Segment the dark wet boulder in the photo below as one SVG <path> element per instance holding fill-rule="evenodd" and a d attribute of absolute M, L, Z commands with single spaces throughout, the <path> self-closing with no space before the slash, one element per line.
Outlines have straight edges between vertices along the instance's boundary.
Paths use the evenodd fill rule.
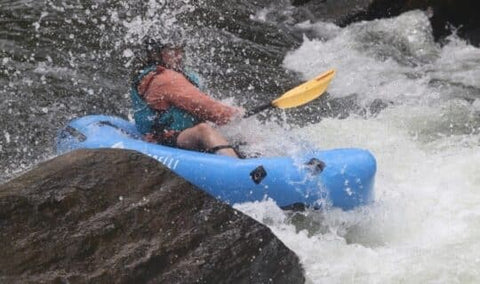
<path fill-rule="evenodd" d="M 387 0 L 374 0 L 365 11 L 358 14 L 348 19 L 342 23 L 344 25 L 353 20 L 368 20 L 396 16 L 407 11 L 418 9 L 423 10 L 429 15 L 432 26 L 434 36 L 436 40 L 441 40 L 452 33 L 453 29 L 461 37 L 467 40 L 471 43 L 478 46 L 480 43 L 480 17 L 477 16 L 480 9 L 480 2 L 473 0 L 398 0 L 393 1 Z"/>
<path fill-rule="evenodd" d="M 418 9 L 426 11 L 429 15 L 433 30 L 433 34 L 436 40 L 441 40 L 452 33 L 452 29 L 456 30 L 457 34 L 477 46 L 480 44 L 480 17 L 477 16 L 480 9 L 480 2 L 475 0 L 370 0 L 357 0 L 353 1 L 345 0 L 336 1 L 316 0 L 294 0 L 292 3 L 299 9 L 308 10 L 315 20 L 330 21 L 335 23 L 341 26 L 345 26 L 354 22 L 384 18 L 394 17 L 408 11 Z"/>
<path fill-rule="evenodd" d="M 477 16 L 480 9 L 480 2 L 473 0 L 458 0 L 454 1 L 450 0 L 397 0 L 393 1 L 385 0 L 374 0 L 364 14 L 364 19 L 368 20 L 371 19 L 395 16 L 407 11 L 417 9 L 425 10 L 429 14 L 434 36 L 438 41 L 452 33 L 452 29 L 456 29 L 459 36 L 469 40 L 472 44 L 479 45 L 480 41 L 480 17 Z"/>
<path fill-rule="evenodd" d="M 451 34 L 453 29 L 456 29 L 457 34 L 461 37 L 467 40 L 472 44 L 480 47 L 480 18 L 478 14 L 480 10 L 480 2 L 473 0 L 436 0 L 438 1 L 426 0 L 420 1 L 409 0 L 402 10 L 417 9 L 429 9 L 431 13 L 431 20 L 434 36 L 437 39 L 441 39 Z"/>
<path fill-rule="evenodd" d="M 153 159 L 132 151 L 106 149 L 102 150 L 80 150 L 49 160 L 23 175 L 0 186 L 0 241 L 2 245 L 0 252 L 0 283 L 35 283 L 50 282 L 67 283 L 78 282 L 129 283 L 304 283 L 303 270 L 297 257 L 263 225 L 211 197 L 177 176 Z"/>
<path fill-rule="evenodd" d="M 311 20 L 316 21 L 331 22 L 339 24 L 344 22 L 348 19 L 355 18 L 357 15 L 365 12 L 374 0 L 337 0 L 333 1 L 321 0 L 293 0 L 292 3 L 299 11 L 297 14 L 297 21 Z"/>

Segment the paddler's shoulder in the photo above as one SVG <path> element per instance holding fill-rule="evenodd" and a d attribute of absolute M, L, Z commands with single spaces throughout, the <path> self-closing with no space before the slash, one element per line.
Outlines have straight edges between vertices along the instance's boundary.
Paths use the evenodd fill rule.
<path fill-rule="evenodd" d="M 150 85 L 155 84 L 161 83 L 164 79 L 161 78 L 165 76 L 168 69 L 162 66 L 157 66 L 155 67 L 149 67 L 149 71 L 147 68 L 147 71 L 141 80 L 138 85 L 138 93 L 142 95 L 149 89 Z"/>

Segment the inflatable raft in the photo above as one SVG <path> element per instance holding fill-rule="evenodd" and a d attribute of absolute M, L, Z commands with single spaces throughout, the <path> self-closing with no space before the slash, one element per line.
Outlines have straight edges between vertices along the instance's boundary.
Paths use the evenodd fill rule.
<path fill-rule="evenodd" d="M 177 174 L 196 186 L 215 197 L 229 204 L 263 200 L 270 197 L 281 207 L 295 206 L 299 204 L 317 208 L 327 205 L 341 208 L 346 210 L 372 202 L 376 162 L 374 158 L 368 151 L 355 148 L 326 150 L 314 150 L 291 157 L 265 157 L 241 159 L 168 147 L 143 141 L 134 124 L 118 117 L 94 115 L 75 119 L 59 132 L 56 143 L 58 154 L 81 148 L 118 148 L 136 150 L 157 160 Z"/>

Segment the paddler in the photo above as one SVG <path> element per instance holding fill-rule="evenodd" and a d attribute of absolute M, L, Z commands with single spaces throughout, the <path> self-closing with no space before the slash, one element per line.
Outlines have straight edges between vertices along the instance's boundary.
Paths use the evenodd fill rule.
<path fill-rule="evenodd" d="M 134 76 L 131 91 L 131 97 L 133 105 L 134 117 L 138 129 L 144 136 L 146 141 L 162 144 L 168 146 L 220 154 L 234 157 L 238 157 L 237 153 L 223 136 L 215 129 L 215 125 L 225 125 L 237 117 L 241 117 L 244 112 L 242 108 L 232 107 L 215 100 L 205 93 L 199 90 L 196 79 L 183 72 L 183 62 L 184 50 L 182 44 L 162 44 L 152 39 L 147 39 L 145 43 L 147 56 L 142 68 Z"/>

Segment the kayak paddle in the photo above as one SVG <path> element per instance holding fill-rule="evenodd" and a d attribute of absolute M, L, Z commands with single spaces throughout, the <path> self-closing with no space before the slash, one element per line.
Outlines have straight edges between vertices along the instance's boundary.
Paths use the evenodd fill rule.
<path fill-rule="evenodd" d="M 248 117 L 258 113 L 268 108 L 272 107 L 284 109 L 291 108 L 303 105 L 317 98 L 323 94 L 327 88 L 333 78 L 335 74 L 335 70 L 331 69 L 321 74 L 315 78 L 300 85 L 290 90 L 285 93 L 280 97 L 267 104 L 262 105 L 250 110 L 245 113 L 244 117 Z"/>

